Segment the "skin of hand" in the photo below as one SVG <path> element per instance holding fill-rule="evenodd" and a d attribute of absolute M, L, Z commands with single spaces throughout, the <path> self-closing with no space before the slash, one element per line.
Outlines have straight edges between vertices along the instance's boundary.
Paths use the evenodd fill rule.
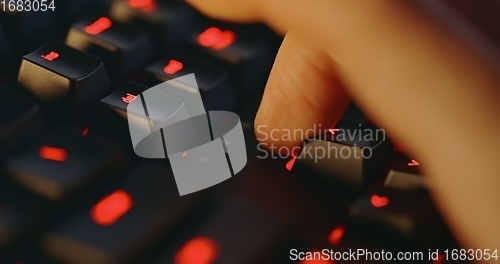
<path fill-rule="evenodd" d="M 239 22 L 264 22 L 279 33 L 286 34 L 272 70 L 254 126 L 268 125 L 268 129 L 307 129 L 318 123 L 324 128 L 335 124 L 353 97 L 373 121 L 389 132 L 395 141 L 403 142 L 409 153 L 418 159 L 424 172 L 432 182 L 431 192 L 443 214 L 464 248 L 485 249 L 500 249 L 500 190 L 500 169 L 498 152 L 500 148 L 500 123 L 497 118 L 500 111 L 500 72 L 498 52 L 483 38 L 467 28 L 455 14 L 439 1 L 380 0 L 366 1 L 331 0 L 188 0 L 195 8 L 214 18 Z M 301 138 L 295 141 L 271 142 L 265 143 L 291 148 L 301 144 Z"/>

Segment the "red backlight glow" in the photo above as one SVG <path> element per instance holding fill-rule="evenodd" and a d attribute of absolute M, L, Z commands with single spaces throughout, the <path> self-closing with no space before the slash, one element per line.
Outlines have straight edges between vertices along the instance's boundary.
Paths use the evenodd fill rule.
<path fill-rule="evenodd" d="M 118 190 L 100 200 L 91 210 L 91 219 L 96 223 L 103 226 L 107 226 L 112 225 L 115 223 L 132 208 L 133 201 L 130 195 L 126 192 L 122 190 Z"/>
<path fill-rule="evenodd" d="M 292 171 L 292 169 L 297 158 L 296 157 L 292 157 L 286 164 L 286 166 L 285 166 L 288 171 Z"/>
<path fill-rule="evenodd" d="M 329 235 L 328 240 L 331 245 L 335 245 L 339 244 L 342 239 L 345 232 L 345 227 L 341 226 L 339 226 L 332 230 L 330 234 Z"/>
<path fill-rule="evenodd" d="M 52 51 L 46 55 L 41 55 L 41 57 L 48 61 L 52 61 L 56 59 L 60 56 L 59 53 L 55 52 L 56 51 Z"/>
<path fill-rule="evenodd" d="M 170 60 L 168 64 L 164 67 L 163 71 L 167 74 L 173 75 L 177 73 L 184 68 L 184 66 L 182 62 L 175 60 Z"/>
<path fill-rule="evenodd" d="M 372 195 L 370 200 L 372 205 L 376 208 L 379 208 L 384 207 L 388 205 L 390 201 L 388 197 L 384 196 L 380 196 L 376 194 L 375 194 L 373 195 Z"/>
<path fill-rule="evenodd" d="M 89 34 L 92 35 L 96 35 L 101 33 L 108 29 L 112 26 L 112 22 L 109 18 L 103 17 L 101 17 L 90 25 L 85 27 L 84 31 Z"/>
<path fill-rule="evenodd" d="M 236 35 L 233 31 L 229 30 L 222 30 L 218 28 L 214 27 L 210 27 L 198 36 L 197 40 L 198 44 L 204 47 L 211 48 L 218 50 L 223 49 L 233 44 L 236 39 Z"/>
<path fill-rule="evenodd" d="M 214 240 L 207 237 L 201 237 L 201 236 L 192 239 L 185 243 L 181 249 L 177 253 L 175 257 L 175 264 L 210 264 L 214 262 L 218 257 L 220 253 L 220 249 L 218 245 Z"/>
<path fill-rule="evenodd" d="M 134 8 L 139 9 L 145 12 L 149 12 L 153 11 L 156 7 L 156 1 L 154 0 L 128 0 L 128 3 L 130 7 Z"/>
<path fill-rule="evenodd" d="M 61 162 L 65 162 L 67 159 L 68 155 L 66 150 L 65 149 L 47 146 L 44 146 L 39 149 L 39 154 L 41 158 L 48 160 Z"/>

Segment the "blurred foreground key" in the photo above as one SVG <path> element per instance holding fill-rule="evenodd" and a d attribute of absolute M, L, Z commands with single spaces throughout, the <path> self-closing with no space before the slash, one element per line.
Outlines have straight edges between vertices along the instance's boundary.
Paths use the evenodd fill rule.
<path fill-rule="evenodd" d="M 50 199 L 60 201 L 77 196 L 98 181 L 107 180 L 118 170 L 123 162 L 123 156 L 120 148 L 94 135 L 82 135 L 81 131 L 70 127 L 58 129 L 39 145 L 34 148 L 24 151 L 8 159 L 7 168 L 12 178 L 32 190 Z"/>
<path fill-rule="evenodd" d="M 162 263 L 185 264 L 198 263 L 231 264 L 276 263 L 269 260 L 285 259 L 282 249 L 286 246 L 291 236 L 289 223 L 285 222 L 277 215 L 258 205 L 246 200 L 237 199 L 225 203 L 205 222 L 199 228 L 194 228 L 190 235 L 179 245 L 173 250 L 168 250 L 153 263 L 164 264 Z"/>
<path fill-rule="evenodd" d="M 191 195 L 180 197 L 175 184 L 173 176 L 169 169 L 163 166 L 151 164 L 138 168 L 133 171 L 115 188 L 103 195 L 93 203 L 84 207 L 65 222 L 51 230 L 44 236 L 43 245 L 46 252 L 50 255 L 66 263 L 80 263 L 85 264 L 94 263 L 113 264 L 133 261 L 147 249 L 179 224 L 189 209 L 193 209 L 194 204 L 200 196 L 196 195 Z"/>
<path fill-rule="evenodd" d="M 157 46 L 161 50 L 176 44 L 182 43 L 185 38 L 196 22 L 196 16 L 194 10 L 181 0 L 114 0 L 111 5 L 110 14 L 112 18 L 118 21 L 135 24 L 145 29 L 149 32 Z"/>

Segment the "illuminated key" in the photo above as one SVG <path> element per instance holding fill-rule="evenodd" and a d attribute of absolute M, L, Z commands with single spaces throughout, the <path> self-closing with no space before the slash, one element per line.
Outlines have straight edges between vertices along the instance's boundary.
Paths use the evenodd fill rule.
<path fill-rule="evenodd" d="M 369 242 L 375 242 L 380 245 L 401 247 L 405 245 L 408 246 L 417 243 L 434 248 L 444 245 L 447 241 L 451 241 L 448 231 L 432 201 L 428 193 L 422 189 L 400 190 L 381 187 L 376 187 L 357 200 L 349 209 L 349 218 L 346 227 L 349 232 L 349 237 Z"/>
<path fill-rule="evenodd" d="M 212 64 L 208 64 L 201 59 L 185 54 L 176 54 L 176 56 L 167 56 L 167 58 L 159 60 L 147 68 L 145 79 L 146 84 L 152 86 L 180 77 L 187 74 L 194 73 L 200 90 L 204 105 L 206 110 L 234 110 L 237 106 L 238 101 L 235 93 L 234 88 L 231 84 L 228 71 L 222 67 Z M 183 85 L 179 83 L 180 87 Z"/>
<path fill-rule="evenodd" d="M 29 54 L 23 57 L 18 76 L 18 83 L 25 89 L 35 96 L 42 104 L 42 108 L 52 117 L 56 117 L 60 119 L 72 117 L 73 119 L 81 109 L 97 101 L 111 92 L 111 86 L 101 61 L 94 57 L 76 50 L 56 41 L 51 41 Z"/>
<path fill-rule="evenodd" d="M 281 42 L 275 35 L 266 29 L 256 26 L 246 25 L 248 26 L 230 27 L 214 23 L 195 29 L 189 39 L 193 47 L 208 57 L 212 64 L 220 64 L 230 69 L 232 74 L 235 76 L 234 81 L 235 88 L 239 95 L 245 98 L 248 96 L 260 94 L 265 84 L 274 60 L 277 50 Z"/>
<path fill-rule="evenodd" d="M 208 220 L 203 221 L 199 227 L 190 229 L 188 233 L 179 244 L 166 241 L 166 246 L 161 255 L 154 259 L 151 264 L 171 263 L 176 264 L 204 264 L 215 263 L 227 264 L 236 263 L 241 264 L 270 263 L 270 259 L 287 259 L 283 252 L 289 253 L 289 248 L 283 251 L 287 247 L 286 243 L 282 243 L 290 233 L 290 223 L 274 213 L 256 205 L 252 202 L 240 199 L 236 199 L 219 205 Z"/>
<path fill-rule="evenodd" d="M 392 154 L 391 145 L 383 129 L 379 129 L 367 124 L 345 119 L 341 119 L 333 129 L 327 129 L 322 133 L 320 133 L 314 138 L 305 142 L 298 157 L 293 170 L 298 175 L 302 174 L 311 175 L 328 180 L 334 183 L 340 184 L 353 190 L 360 190 L 364 187 L 376 181 L 380 171 Z"/>
<path fill-rule="evenodd" d="M 114 21 L 107 17 L 92 17 L 78 21 L 72 26 L 66 39 L 66 44 L 74 48 L 94 55 L 100 58 L 102 58 L 107 71 L 114 80 L 121 79 L 136 72 L 144 66 L 148 62 L 152 55 L 153 50 L 149 35 L 145 32 L 133 27 L 127 26 L 122 23 Z"/>
<path fill-rule="evenodd" d="M 386 187 L 405 190 L 408 189 L 425 189 L 427 185 L 426 178 L 421 175 L 419 168 L 419 166 L 415 166 L 418 162 L 411 159 L 402 154 L 398 154 L 389 161 L 387 176 L 384 183 Z"/>
<path fill-rule="evenodd" d="M 47 254 L 65 263 L 120 263 L 135 262 L 138 256 L 143 254 L 161 239 L 170 236 L 171 232 L 177 231 L 196 203 L 208 200 L 199 194 L 180 197 L 170 168 L 159 164 L 151 163 L 137 168 L 128 173 L 110 190 L 99 197 L 94 201 L 84 205 L 71 217 L 57 225 L 42 238 L 43 247 Z M 195 244 L 195 249 L 200 246 Z"/>
<path fill-rule="evenodd" d="M 62 127 L 54 132 L 37 147 L 27 149 L 9 157 L 6 163 L 8 173 L 11 178 L 29 189 L 55 201 L 61 201 L 67 198 L 71 199 L 77 196 L 106 176 L 111 178 L 111 173 L 118 170 L 124 158 L 121 149 L 113 144 L 94 135 L 82 135 L 81 129 Z"/>
<path fill-rule="evenodd" d="M 127 117 L 127 108 L 130 103 L 135 100 L 140 100 L 138 95 L 147 90 L 147 87 L 138 84 L 132 83 L 126 83 L 121 85 L 120 85 L 116 91 L 101 100 L 101 103 L 107 107 L 117 112 L 121 116 L 126 119 Z"/>
<path fill-rule="evenodd" d="M 91 212 L 91 217 L 94 222 L 98 224 L 103 226 L 107 226 L 111 225 L 115 223 L 122 217 L 132 208 L 133 202 L 132 197 L 126 192 L 122 190 L 118 190 L 100 200 L 92 209 Z"/>

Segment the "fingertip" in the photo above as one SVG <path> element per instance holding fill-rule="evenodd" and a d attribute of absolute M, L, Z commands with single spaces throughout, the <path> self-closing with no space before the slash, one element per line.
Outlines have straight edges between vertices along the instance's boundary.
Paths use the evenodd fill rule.
<path fill-rule="evenodd" d="M 248 23 L 257 22 L 261 21 L 258 10 L 258 1 L 236 0 L 183 0 L 187 3 L 205 15 L 214 19 L 225 20 L 235 22 Z"/>

